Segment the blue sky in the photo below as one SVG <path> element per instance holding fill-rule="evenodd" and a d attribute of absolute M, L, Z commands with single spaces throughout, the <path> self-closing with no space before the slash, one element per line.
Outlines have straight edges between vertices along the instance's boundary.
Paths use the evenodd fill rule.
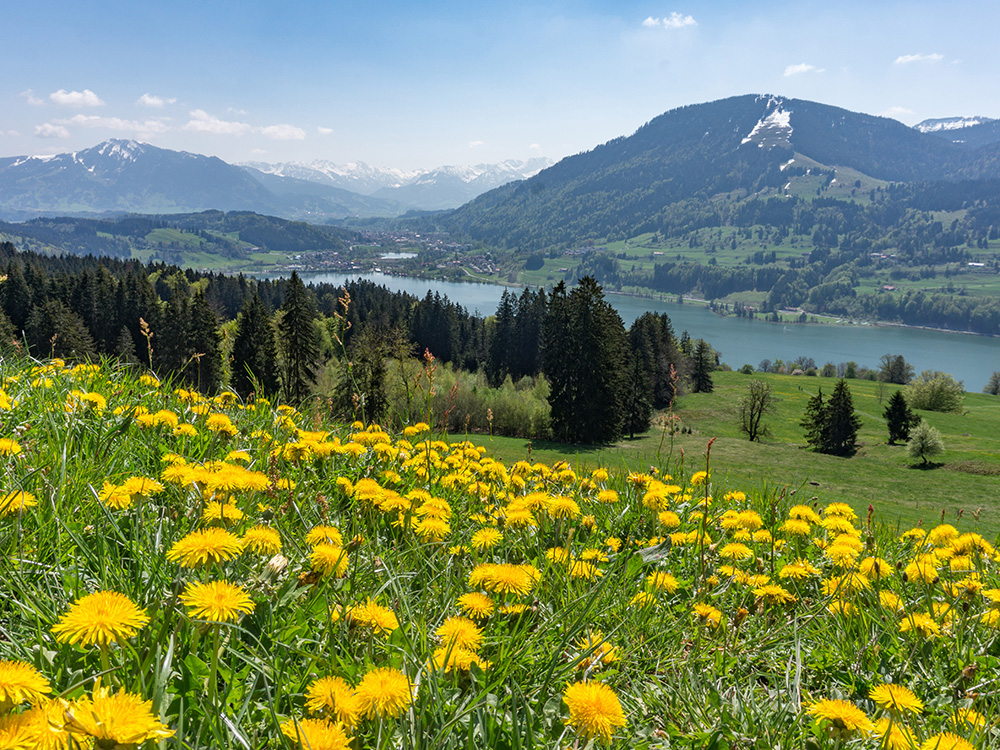
<path fill-rule="evenodd" d="M 111 137 L 137 138 L 163 147 L 219 156 L 228 161 L 363 161 L 373 165 L 409 169 L 546 156 L 556 160 L 630 132 L 671 108 L 747 93 L 770 93 L 812 100 L 913 123 L 925 118 L 958 115 L 1000 116 L 1000 47 L 993 38 L 1000 23 L 1000 4 L 992 0 L 963 1 L 715 2 L 509 2 L 346 2 L 177 1 L 8 0 L 0 8 L 0 23 L 7 32 L 0 53 L 0 156 L 53 153 L 83 149 Z"/>

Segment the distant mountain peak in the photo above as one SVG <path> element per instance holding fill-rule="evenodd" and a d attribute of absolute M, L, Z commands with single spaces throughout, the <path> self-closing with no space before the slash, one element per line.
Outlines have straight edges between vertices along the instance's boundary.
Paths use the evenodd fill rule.
<path fill-rule="evenodd" d="M 979 116 L 962 116 L 960 117 L 936 118 L 923 120 L 912 127 L 917 130 L 924 133 L 934 133 L 945 131 L 959 130 L 997 121 L 995 118 L 990 118 Z"/>

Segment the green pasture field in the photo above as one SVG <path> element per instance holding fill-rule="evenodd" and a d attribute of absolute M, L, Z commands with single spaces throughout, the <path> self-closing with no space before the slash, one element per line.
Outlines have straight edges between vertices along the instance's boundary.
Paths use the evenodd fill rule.
<path fill-rule="evenodd" d="M 966 394 L 963 414 L 917 412 L 942 434 L 946 449 L 932 469 L 920 469 L 902 445 L 888 446 L 883 409 L 897 386 L 862 380 L 848 380 L 856 411 L 862 420 L 859 452 L 848 459 L 808 451 L 800 423 L 808 399 L 821 387 L 828 396 L 836 381 L 830 378 L 755 373 L 715 372 L 713 393 L 682 395 L 674 413 L 687 431 L 673 436 L 659 427 L 611 446 L 570 446 L 549 442 L 531 441 L 531 459 L 551 463 L 563 458 L 575 466 L 594 468 L 598 466 L 640 472 L 655 467 L 676 473 L 682 460 L 686 471 L 704 467 L 707 444 L 714 437 L 710 457 L 714 482 L 724 488 L 749 492 L 766 488 L 794 495 L 799 502 L 848 502 L 862 517 L 872 503 L 881 519 L 905 529 L 920 523 L 929 528 L 945 520 L 964 530 L 976 530 L 992 539 L 1000 530 L 1000 398 L 983 394 Z M 751 443 L 739 432 L 736 409 L 748 382 L 756 377 L 766 380 L 779 400 L 776 413 L 766 419 L 772 435 L 761 443 Z M 522 439 L 475 436 L 471 437 L 506 462 L 527 458 L 529 441 Z"/>

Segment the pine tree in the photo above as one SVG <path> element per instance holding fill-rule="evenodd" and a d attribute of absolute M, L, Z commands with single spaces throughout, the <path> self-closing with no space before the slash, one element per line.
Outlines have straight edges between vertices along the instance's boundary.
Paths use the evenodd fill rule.
<path fill-rule="evenodd" d="M 256 290 L 252 297 L 247 298 L 237 323 L 232 353 L 231 378 L 231 386 L 235 392 L 245 399 L 254 391 L 255 385 L 261 389 L 261 395 L 272 396 L 278 392 L 277 355 L 273 328 L 270 317 Z"/>
<path fill-rule="evenodd" d="M 489 339 L 487 360 L 485 364 L 485 371 L 490 385 L 497 388 L 507 375 L 511 374 L 514 349 L 514 340 L 515 316 L 514 297 L 506 288 L 502 294 L 495 316 Z"/>
<path fill-rule="evenodd" d="M 715 357 L 711 346 L 703 339 L 699 339 L 693 348 L 692 363 L 692 371 L 691 375 L 692 389 L 693 393 L 707 393 L 712 392 L 714 386 L 710 375 L 715 366 Z"/>
<path fill-rule="evenodd" d="M 812 449 L 819 452 L 823 452 L 827 412 L 821 387 L 815 396 L 811 397 L 807 404 L 805 412 L 800 424 L 805 429 L 807 442 Z"/>
<path fill-rule="evenodd" d="M 188 383 L 194 386 L 204 393 L 213 393 L 219 390 L 222 380 L 222 366 L 218 318 L 210 307 L 203 291 L 198 291 L 190 304 L 190 328 L 187 338 L 187 346 L 190 353 L 184 375 Z"/>
<path fill-rule="evenodd" d="M 306 399 L 315 380 L 315 371 L 319 348 L 314 323 L 315 313 L 310 295 L 294 270 L 286 288 L 285 300 L 281 308 L 281 319 L 278 326 L 284 359 L 282 380 L 285 396 L 293 405 L 299 405 Z"/>
<path fill-rule="evenodd" d="M 557 439 L 567 442 L 601 443 L 620 438 L 624 417 L 621 406 L 623 368 L 625 359 L 626 339 L 623 323 L 619 315 L 604 298 L 602 289 L 593 278 L 588 276 L 583 278 L 568 296 L 562 283 L 553 290 L 546 319 L 544 360 L 550 385 L 550 406 L 553 432 Z"/>
<path fill-rule="evenodd" d="M 889 436 L 888 444 L 894 445 L 898 442 L 904 442 L 908 440 L 911 429 L 919 423 L 920 419 L 908 405 L 905 398 L 900 390 L 896 390 L 890 398 L 887 406 L 882 415 L 886 420 Z"/>
<path fill-rule="evenodd" d="M 861 424 L 860 418 L 855 414 L 851 395 L 845 380 L 841 379 L 836 384 L 826 407 L 823 444 L 822 452 L 839 456 L 851 456 L 857 451 L 857 434 Z"/>

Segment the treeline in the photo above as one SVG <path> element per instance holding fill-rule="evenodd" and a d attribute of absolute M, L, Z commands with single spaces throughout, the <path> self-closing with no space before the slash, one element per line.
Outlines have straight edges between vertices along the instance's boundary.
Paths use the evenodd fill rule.
<path fill-rule="evenodd" d="M 495 316 L 480 319 L 446 297 L 430 293 L 420 299 L 360 280 L 341 288 L 326 284 L 305 286 L 300 278 L 258 280 L 115 259 L 18 253 L 10 242 L 0 244 L 0 335 L 4 348 L 19 347 L 34 356 L 83 360 L 106 356 L 147 368 L 178 383 L 212 393 L 226 386 L 244 397 L 278 394 L 296 404 L 318 395 L 343 417 L 416 420 L 426 410 L 451 429 L 491 429 L 533 437 L 552 436 L 568 442 L 601 443 L 648 429 L 654 409 L 669 406 L 680 388 L 711 390 L 711 371 L 718 363 L 709 344 L 675 334 L 667 315 L 646 313 L 627 330 L 594 279 L 586 278 L 570 291 L 561 283 L 552 292 L 525 290 L 519 296 L 505 291 Z M 441 363 L 455 376 L 437 372 L 438 382 L 451 381 L 449 393 L 435 393 L 431 381 Z M 471 378 L 456 375 L 461 372 L 482 373 Z M 425 382 L 423 403 L 416 393 Z"/>

